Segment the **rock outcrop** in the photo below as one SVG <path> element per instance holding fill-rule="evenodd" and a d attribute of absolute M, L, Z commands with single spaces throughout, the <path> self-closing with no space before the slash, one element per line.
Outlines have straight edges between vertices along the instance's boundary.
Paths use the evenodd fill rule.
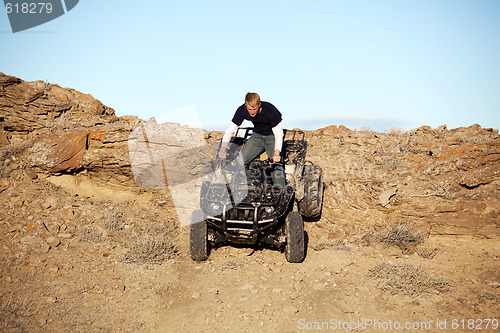
<path fill-rule="evenodd" d="M 425 126 L 408 132 L 394 131 L 387 133 L 378 133 L 367 131 L 353 131 L 341 126 L 331 126 L 309 133 L 309 159 L 323 168 L 326 185 L 324 208 L 324 220 L 333 223 L 347 224 L 345 232 L 357 233 L 356 228 L 368 232 L 386 223 L 412 224 L 428 232 L 442 234 L 471 234 L 489 237 L 500 234 L 500 138 L 497 130 L 483 129 L 478 124 L 469 127 L 449 130 L 445 126 L 435 129 Z"/>
<path fill-rule="evenodd" d="M 128 116 L 119 118 L 115 115 L 114 111 L 89 95 L 41 81 L 28 82 L 0 73 L 0 145 L 11 144 L 24 147 L 26 151 L 25 160 L 27 168 L 33 168 L 34 172 L 52 173 L 73 173 L 86 170 L 94 173 L 104 180 L 132 184 L 132 177 L 127 145 L 128 136 L 131 131 L 140 121 L 137 117 Z"/>
<path fill-rule="evenodd" d="M 105 123 L 118 120 L 113 110 L 91 96 L 79 92 L 42 81 L 26 82 L 18 78 L 0 73 L 0 109 L 4 130 L 8 132 L 10 136 L 15 138 L 21 134 L 27 134 L 39 130 L 50 128 L 92 127 L 99 123 Z"/>

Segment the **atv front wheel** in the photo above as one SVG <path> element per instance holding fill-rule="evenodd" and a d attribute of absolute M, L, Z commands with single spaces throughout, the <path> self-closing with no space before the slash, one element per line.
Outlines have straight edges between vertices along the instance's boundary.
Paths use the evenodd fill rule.
<path fill-rule="evenodd" d="M 303 261 L 305 256 L 305 245 L 304 228 L 304 224 L 301 215 L 297 211 L 292 211 L 287 215 L 285 223 L 285 229 L 287 241 L 285 247 L 285 256 L 288 262 L 293 263 L 298 263 Z"/>
<path fill-rule="evenodd" d="M 322 179 L 322 171 L 321 167 L 313 165 L 306 165 L 304 168 L 304 196 L 300 202 L 298 202 L 298 207 L 299 211 L 304 217 L 313 219 L 318 218 L 321 214 L 323 199 L 323 195 L 324 185 Z"/>
<path fill-rule="evenodd" d="M 208 232 L 207 223 L 204 216 L 203 212 L 200 210 L 194 210 L 191 216 L 190 233 L 190 250 L 191 258 L 196 261 L 203 261 L 208 259 L 209 250 L 208 245 Z"/>

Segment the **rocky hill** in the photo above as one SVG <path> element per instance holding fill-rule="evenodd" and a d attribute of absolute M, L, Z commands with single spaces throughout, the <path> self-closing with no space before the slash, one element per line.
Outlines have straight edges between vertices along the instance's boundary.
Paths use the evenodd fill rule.
<path fill-rule="evenodd" d="M 139 187 L 134 178 L 128 143 L 131 133 L 145 122 L 133 116 L 116 117 L 114 111 L 89 95 L 42 81 L 28 82 L 0 73 L 0 244 L 0 329 L 7 332 L 38 331 L 161 331 L 206 330 L 249 331 L 258 324 L 266 330 L 298 330 L 301 317 L 305 321 L 340 319 L 415 320 L 485 318 L 499 313 L 500 258 L 500 138 L 497 130 L 474 126 L 448 130 L 445 125 L 435 129 L 425 126 L 409 131 L 394 130 L 388 133 L 352 130 L 340 125 L 305 132 L 309 142 L 308 159 L 323 168 L 325 195 L 321 219 L 305 224 L 310 241 L 307 261 L 299 265 L 287 264 L 277 250 L 224 247 L 216 250 L 211 261 L 202 264 L 190 262 L 187 247 L 187 229 L 180 226 L 170 190 Z M 394 286 L 384 272 L 390 267 L 393 276 L 409 277 L 397 269 L 414 269 L 413 274 L 429 282 L 422 290 Z M 202 131 L 207 143 L 217 142 L 223 133 Z M 177 124 L 167 124 L 170 133 L 191 133 Z M 442 276 L 440 287 L 430 283 L 432 274 Z M 457 271 L 467 272 L 463 277 Z"/>

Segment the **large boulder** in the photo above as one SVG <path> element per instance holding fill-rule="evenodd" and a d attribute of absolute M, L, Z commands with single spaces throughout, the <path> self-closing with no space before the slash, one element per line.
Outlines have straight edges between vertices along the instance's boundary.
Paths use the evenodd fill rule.
<path fill-rule="evenodd" d="M 85 170 L 93 172 L 108 181 L 133 184 L 128 153 L 127 140 L 130 132 L 141 121 L 136 117 L 116 117 L 113 109 L 104 105 L 90 95 L 42 81 L 27 82 L 15 77 L 0 73 L 0 146 L 11 144 L 26 147 L 26 165 L 37 172 L 54 173 L 72 173 Z"/>
<path fill-rule="evenodd" d="M 81 93 L 72 89 L 62 87 L 42 81 L 27 82 L 15 77 L 0 73 L 0 120 L 4 130 L 8 132 L 9 136 L 15 138 L 20 135 L 48 128 L 57 128 L 61 130 L 77 127 L 90 127 L 98 123 L 116 121 L 117 117 L 114 114 L 114 110 L 104 105 L 90 95 Z"/>

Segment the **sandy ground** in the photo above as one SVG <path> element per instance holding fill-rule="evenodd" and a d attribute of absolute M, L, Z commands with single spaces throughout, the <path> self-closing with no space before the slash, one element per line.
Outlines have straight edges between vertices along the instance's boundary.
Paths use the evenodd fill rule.
<path fill-rule="evenodd" d="M 101 194 L 96 198 L 86 197 L 85 187 L 70 186 L 74 179 L 60 179 L 56 185 L 40 179 L 13 195 L 13 190 L 5 190 L 1 195 L 3 209 L 0 222 L 1 247 L 0 260 L 0 332 L 297 332 L 308 331 L 371 332 L 466 332 L 470 331 L 497 332 L 500 309 L 500 244 L 498 240 L 469 236 L 429 236 L 421 245 L 405 253 L 400 248 L 375 241 L 363 241 L 335 238 L 330 225 L 320 221 L 305 224 L 309 242 L 306 260 L 299 264 L 287 263 L 283 253 L 275 249 L 226 246 L 213 249 L 207 262 L 193 262 L 189 255 L 189 231 L 187 227 L 180 227 L 172 216 L 172 207 L 157 198 L 154 206 L 151 193 L 135 194 L 135 202 L 128 201 L 129 193 L 118 194 L 116 188 L 103 191 L 118 200 L 112 201 Z M 150 228 L 152 223 L 168 227 L 174 247 L 162 260 L 125 260 L 135 246 L 158 230 Z M 46 228 L 51 229 L 51 222 L 58 221 L 58 232 L 53 231 L 60 244 L 47 247 Z M 407 273 L 418 272 L 425 274 L 383 276 L 381 267 L 405 268 Z M 111 223 L 108 216 L 122 216 L 121 220 Z M 11 187 L 21 185 L 11 181 Z M 331 235 L 325 243 L 325 234 Z"/>

